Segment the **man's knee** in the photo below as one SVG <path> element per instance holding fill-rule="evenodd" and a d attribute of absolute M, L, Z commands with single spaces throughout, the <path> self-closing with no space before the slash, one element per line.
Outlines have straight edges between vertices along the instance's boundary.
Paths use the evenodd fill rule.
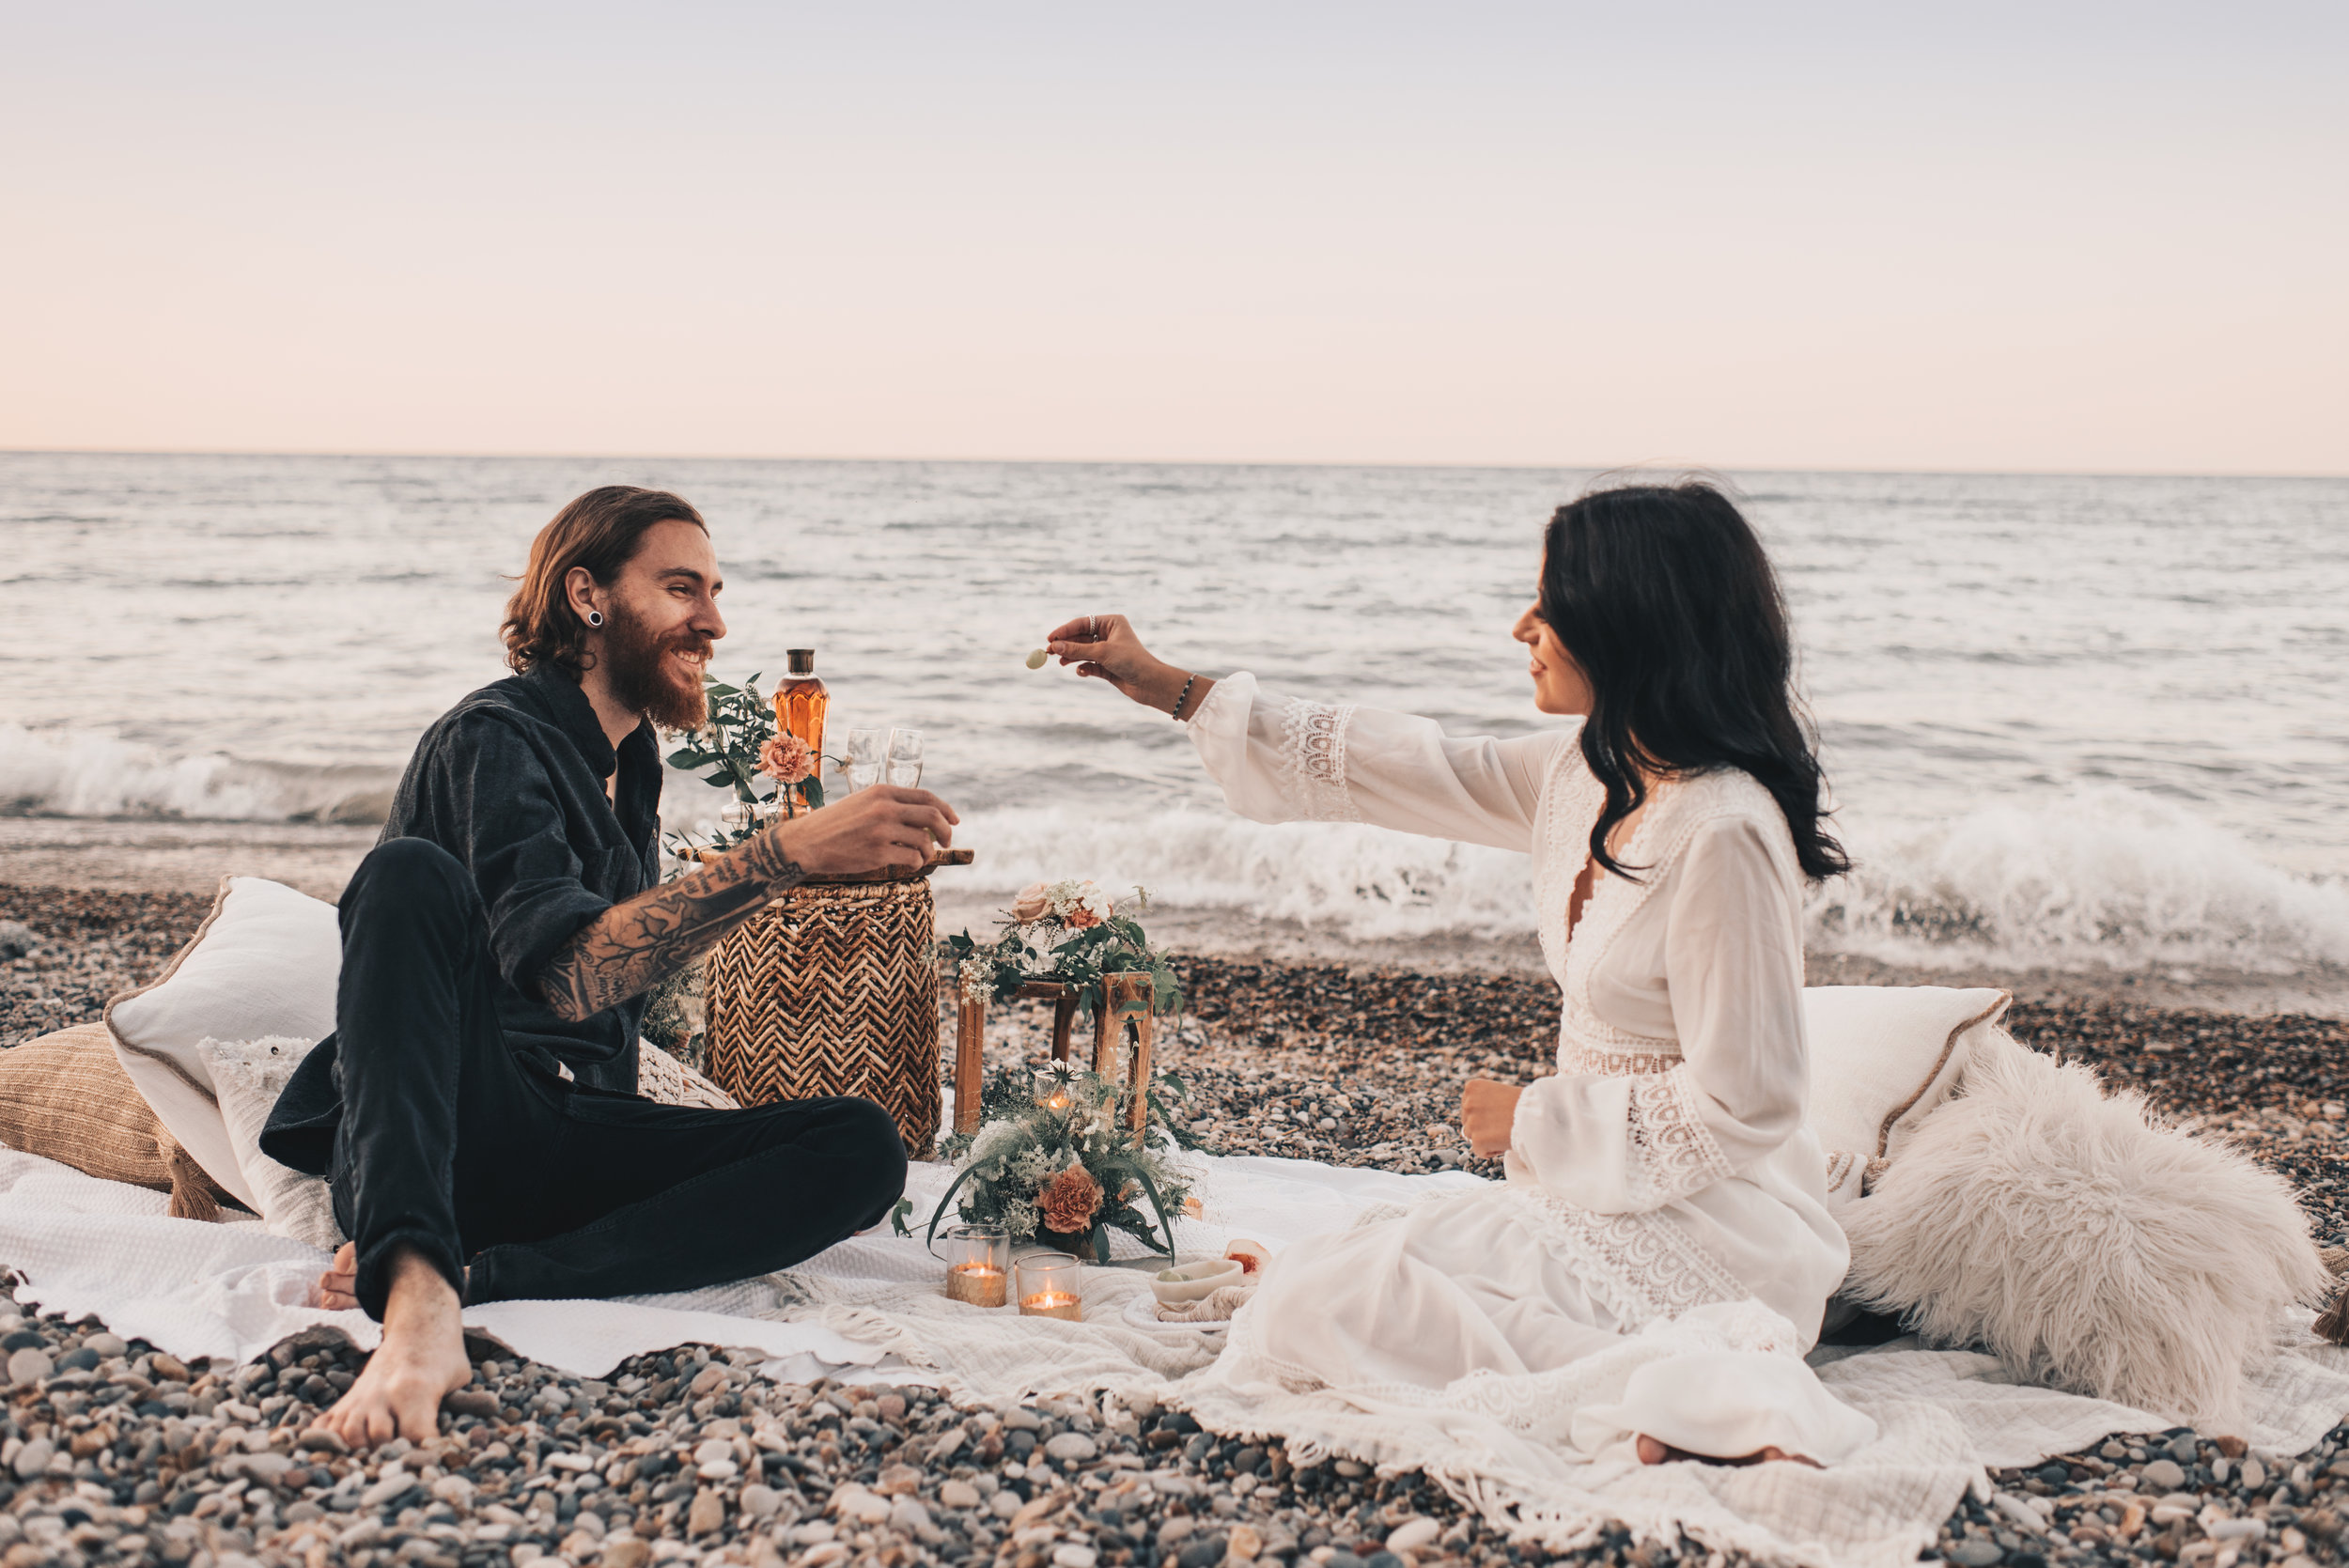
<path fill-rule="evenodd" d="M 462 864 L 439 845 L 423 838 L 400 837 L 382 842 L 364 858 L 346 889 L 342 902 L 344 908 L 391 908 L 409 913 L 466 911 L 474 896 L 473 881 Z"/>
<path fill-rule="evenodd" d="M 894 1203 L 903 1190 L 908 1169 L 908 1155 L 892 1115 L 876 1102 L 860 1097 L 845 1097 L 835 1101 L 836 1142 L 865 1184 L 877 1194 L 885 1192 L 884 1202 Z"/>

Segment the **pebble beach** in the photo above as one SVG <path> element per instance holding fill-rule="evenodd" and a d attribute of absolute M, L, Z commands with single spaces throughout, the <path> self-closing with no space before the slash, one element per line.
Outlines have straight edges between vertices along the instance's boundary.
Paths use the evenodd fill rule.
<path fill-rule="evenodd" d="M 683 1346 L 581 1379 L 475 1342 L 475 1382 L 446 1402 L 439 1438 L 354 1454 L 303 1428 L 353 1377 L 361 1359 L 338 1336 L 297 1337 L 246 1366 L 184 1363 L 93 1323 L 28 1316 L 0 1303 L 8 1391 L 0 1435 L 0 1568 L 49 1563 L 505 1565 L 543 1560 L 636 1568 L 650 1562 L 1003 1564 L 1007 1568 L 1217 1568 L 1252 1562 L 1374 1568 L 1539 1562 L 1550 1554 L 1509 1544 L 1421 1475 L 1377 1476 L 1346 1459 L 1293 1468 L 1283 1452 L 1199 1431 L 1182 1412 L 1079 1393 L 1016 1404 L 959 1404 L 933 1388 L 768 1382 L 754 1352 Z M 1457 1138 L 1457 1093 L 1466 1076 L 1528 1079 L 1544 1068 L 1554 1037 L 1555 994 L 1542 978 L 1199 959 L 1185 966 L 1188 1015 L 1161 1049 L 1190 1088 L 1183 1113 L 1209 1147 L 1405 1171 L 1489 1170 Z M 2003 1471 L 1945 1523 L 1931 1556 L 1968 1567 L 2173 1561 L 2216 1567 L 2341 1561 L 2349 1500 L 2349 1424 L 2303 1455 L 2262 1454 L 2224 1432 L 2118 1436 L 2026 1470 Z M 2008 1021 L 2018 1036 L 2142 1089 L 2169 1114 L 2230 1139 L 2296 1183 L 2321 1241 L 2349 1237 L 2341 1175 L 2349 1114 L 2349 1027 L 2335 1018 L 2152 1008 L 2107 1000 L 2018 1001 Z M 106 997 L 151 976 L 203 918 L 209 896 L 0 885 L 0 1047 L 98 1017 Z M 1614 1531 L 1572 1558 L 1576 1561 L 1724 1568 L 1729 1560 L 1695 1543 L 1636 1543 Z"/>

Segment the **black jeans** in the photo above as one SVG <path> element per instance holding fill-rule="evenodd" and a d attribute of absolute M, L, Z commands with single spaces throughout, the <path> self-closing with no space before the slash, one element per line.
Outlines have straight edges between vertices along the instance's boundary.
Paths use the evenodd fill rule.
<path fill-rule="evenodd" d="M 344 952 L 337 1004 L 337 1063 L 342 1106 L 329 1173 L 337 1222 L 357 1246 L 357 1298 L 371 1317 L 382 1316 L 394 1248 L 415 1247 L 468 1301 L 613 1296 L 682 1290 L 756 1275 L 794 1265 L 884 1218 L 902 1193 L 907 1156 L 888 1112 L 861 1097 L 820 1098 L 733 1110 L 681 1108 L 581 1086 L 523 1064 L 507 1047 L 496 1015 L 486 912 L 463 865 L 428 840 L 389 840 L 367 856 L 342 896 L 339 912 Z"/>

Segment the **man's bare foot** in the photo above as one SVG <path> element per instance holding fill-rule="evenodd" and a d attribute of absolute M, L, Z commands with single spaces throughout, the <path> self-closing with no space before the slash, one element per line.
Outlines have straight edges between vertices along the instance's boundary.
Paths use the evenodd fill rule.
<path fill-rule="evenodd" d="M 442 1397 L 471 1381 L 472 1372 L 463 1345 L 460 1304 L 456 1293 L 429 1262 L 412 1249 L 401 1248 L 391 1256 L 392 1283 L 386 1302 L 382 1340 L 350 1389 L 312 1424 L 331 1432 L 353 1449 L 388 1441 L 397 1435 L 420 1443 L 436 1436 Z"/>
<path fill-rule="evenodd" d="M 1816 1461 L 1801 1455 L 1791 1454 L 1774 1446 L 1768 1446 L 1753 1453 L 1735 1457 L 1723 1457 L 1702 1454 L 1671 1447 L 1643 1434 L 1637 1436 L 1638 1454 L 1641 1465 L 1657 1465 L 1669 1462 L 1687 1461 L 1735 1467 L 1772 1462 L 1791 1462 L 1822 1468 Z"/>
<path fill-rule="evenodd" d="M 311 1305 L 328 1310 L 354 1310 L 358 1305 L 355 1295 L 356 1244 L 346 1241 L 335 1252 L 328 1271 L 320 1276 L 312 1291 Z"/>

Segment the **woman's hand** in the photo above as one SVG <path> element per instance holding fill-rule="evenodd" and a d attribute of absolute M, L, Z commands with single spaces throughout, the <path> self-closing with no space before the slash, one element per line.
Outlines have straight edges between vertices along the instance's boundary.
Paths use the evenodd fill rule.
<path fill-rule="evenodd" d="M 1501 1156 L 1510 1149 L 1515 1112 L 1524 1087 L 1474 1077 L 1465 1083 L 1462 1097 L 1462 1130 L 1476 1156 L 1487 1157 Z"/>
<path fill-rule="evenodd" d="M 1127 617 L 1120 614 L 1075 617 L 1048 634 L 1047 652 L 1057 657 L 1064 667 L 1075 663 L 1080 675 L 1104 679 L 1137 703 L 1180 718 L 1193 714 L 1215 682 L 1160 661 L 1143 645 Z M 1178 698 L 1184 711 L 1174 713 Z"/>

